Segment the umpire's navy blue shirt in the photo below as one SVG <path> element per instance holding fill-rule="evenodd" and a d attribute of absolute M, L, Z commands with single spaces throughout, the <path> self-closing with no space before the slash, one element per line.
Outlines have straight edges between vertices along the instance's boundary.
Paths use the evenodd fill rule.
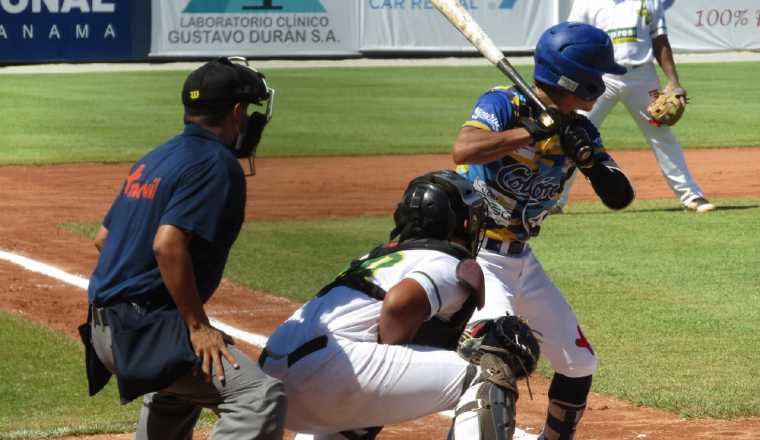
<path fill-rule="evenodd" d="M 184 132 L 150 152 L 133 166 L 103 223 L 108 233 L 88 289 L 89 302 L 98 306 L 130 301 L 137 302 L 168 296 L 153 251 L 153 241 L 160 225 L 173 225 L 192 234 L 190 249 L 199 295 L 204 302 L 208 300 L 220 282 L 229 251 L 239 232 L 244 218 L 246 187 L 244 174 L 234 154 L 212 133 L 194 124 L 186 124 Z"/>

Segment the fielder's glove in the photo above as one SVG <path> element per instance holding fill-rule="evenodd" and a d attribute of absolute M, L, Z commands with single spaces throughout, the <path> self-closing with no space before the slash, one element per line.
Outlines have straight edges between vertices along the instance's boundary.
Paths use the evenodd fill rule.
<path fill-rule="evenodd" d="M 457 350 L 461 357 L 477 366 L 483 354 L 488 353 L 494 354 L 507 364 L 517 379 L 528 376 L 535 371 L 540 354 L 539 342 L 534 333 L 523 319 L 508 315 L 500 318 L 477 321 L 470 324 L 461 335 Z"/>
<path fill-rule="evenodd" d="M 676 124 L 680 119 L 685 111 L 686 97 L 686 91 L 682 88 L 673 88 L 667 87 L 659 93 L 655 100 L 650 103 L 647 109 L 651 122 L 658 126 L 662 125 L 671 126 Z"/>
<path fill-rule="evenodd" d="M 587 130 L 583 125 L 583 120 L 581 115 L 563 125 L 560 134 L 560 145 L 563 153 L 571 159 L 579 169 L 586 169 L 592 167 L 594 163 L 592 141 L 591 137 Z"/>

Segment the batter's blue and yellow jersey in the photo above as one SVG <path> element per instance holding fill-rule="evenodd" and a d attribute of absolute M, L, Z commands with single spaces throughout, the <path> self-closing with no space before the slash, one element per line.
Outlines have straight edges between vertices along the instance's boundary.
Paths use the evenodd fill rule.
<path fill-rule="evenodd" d="M 560 198 L 566 179 L 574 168 L 574 164 L 561 151 L 558 135 L 549 139 L 518 149 L 499 160 L 484 164 L 459 165 L 457 171 L 471 181 L 475 187 L 485 195 L 489 204 L 489 226 L 486 236 L 500 240 L 526 240 L 538 234 L 541 224 L 551 208 Z M 531 117 L 533 110 L 522 95 L 513 88 L 495 87 L 480 97 L 464 126 L 496 132 L 512 129 L 520 117 Z M 601 163 L 611 159 L 602 146 L 600 134 L 590 121 L 584 119 L 593 142 L 596 157 Z"/>

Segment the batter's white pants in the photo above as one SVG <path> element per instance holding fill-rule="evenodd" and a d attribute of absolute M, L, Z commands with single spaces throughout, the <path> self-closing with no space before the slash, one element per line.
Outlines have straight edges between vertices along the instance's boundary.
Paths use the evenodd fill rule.
<path fill-rule="evenodd" d="M 645 110 L 653 98 L 650 93 L 660 89 L 660 83 L 653 63 L 647 63 L 638 67 L 630 67 L 625 75 L 604 75 L 605 93 L 598 99 L 593 108 L 586 116 L 600 129 L 603 122 L 614 106 L 621 100 L 631 115 L 654 152 L 662 174 L 670 187 L 684 206 L 697 197 L 703 197 L 703 193 L 689 172 L 681 146 L 669 126 L 656 127 L 648 122 Z M 567 205 L 570 191 L 576 177 L 574 173 L 565 184 L 564 191 L 558 203 L 562 207 Z"/>
<path fill-rule="evenodd" d="M 568 377 L 585 377 L 593 374 L 597 367 L 597 360 L 592 348 L 584 336 L 574 313 L 560 291 L 548 276 L 530 248 L 527 247 L 521 256 L 507 256 L 483 249 L 479 252 L 477 260 L 484 272 L 486 297 L 485 307 L 474 314 L 471 320 L 492 319 L 502 316 L 507 312 L 525 318 L 530 327 L 540 335 L 541 356 L 547 360 L 555 371 Z"/>
<path fill-rule="evenodd" d="M 317 356 L 306 356 L 288 367 L 286 358 L 267 358 L 262 367 L 266 373 L 283 381 L 288 399 L 286 429 L 303 433 L 319 434 L 316 438 L 341 438 L 329 435 L 342 431 L 399 423 L 454 408 L 464 391 L 466 372 L 470 364 L 458 356 L 456 352 L 420 346 L 399 346 L 331 338 Z"/>

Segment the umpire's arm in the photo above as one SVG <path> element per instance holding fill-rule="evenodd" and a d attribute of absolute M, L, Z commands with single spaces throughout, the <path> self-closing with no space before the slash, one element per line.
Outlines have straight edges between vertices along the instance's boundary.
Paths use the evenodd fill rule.
<path fill-rule="evenodd" d="M 108 230 L 105 226 L 101 226 L 95 237 L 94 242 L 94 244 L 99 253 L 102 252 L 102 249 L 106 239 L 108 235 Z"/>
<path fill-rule="evenodd" d="M 165 224 L 159 227 L 153 243 L 153 249 L 164 284 L 188 327 L 191 343 L 196 354 L 200 359 L 203 374 L 207 381 L 211 380 L 212 373 L 216 374 L 221 382 L 224 383 L 224 373 L 221 359 L 223 355 L 236 369 L 239 365 L 226 347 L 223 333 L 211 326 L 197 291 L 196 280 L 189 248 L 192 235 L 173 225 Z"/>

